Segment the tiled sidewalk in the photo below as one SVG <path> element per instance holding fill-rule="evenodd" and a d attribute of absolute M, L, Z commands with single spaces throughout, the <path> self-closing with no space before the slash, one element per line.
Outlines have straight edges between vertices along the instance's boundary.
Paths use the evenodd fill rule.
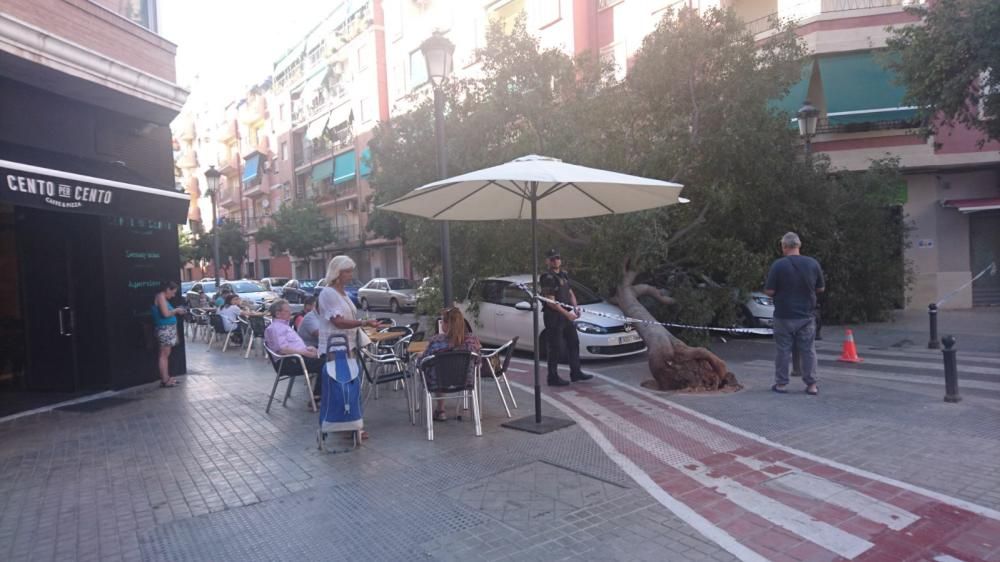
<path fill-rule="evenodd" d="M 483 438 L 474 437 L 471 421 L 437 424 L 434 443 L 426 441 L 424 430 L 409 423 L 402 394 L 388 391 L 366 411 L 366 425 L 372 436 L 363 448 L 347 454 L 321 454 L 315 446 L 316 415 L 307 410 L 302 384 L 298 384 L 286 409 L 276 404 L 267 416 L 263 411 L 274 373 L 260 357 L 245 360 L 233 350 L 224 355 L 195 342 L 188 350 L 191 373 L 177 389 L 139 388 L 77 408 L 26 417 L 0 424 L 0 560 L 369 560 L 430 559 L 731 560 L 731 556 L 649 497 L 576 426 L 540 437 L 498 427 L 504 419 L 499 402 L 487 391 Z M 528 414 L 529 396 L 519 393 L 522 415 Z"/>

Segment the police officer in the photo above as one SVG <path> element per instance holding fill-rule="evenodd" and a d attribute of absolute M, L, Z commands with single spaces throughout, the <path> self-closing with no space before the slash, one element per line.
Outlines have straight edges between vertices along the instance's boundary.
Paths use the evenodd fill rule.
<path fill-rule="evenodd" d="M 569 382 L 559 377 L 558 372 L 559 359 L 565 346 L 570 369 L 570 379 L 574 382 L 592 379 L 591 375 L 581 372 L 579 353 L 579 342 L 574 321 L 579 317 L 576 297 L 569 283 L 569 276 L 561 267 L 562 263 L 559 251 L 553 248 L 546 253 L 548 271 L 540 277 L 540 289 L 542 296 L 571 306 L 563 306 L 545 302 L 543 316 L 546 335 L 548 359 L 548 375 L 547 382 L 549 386 L 567 386 Z"/>

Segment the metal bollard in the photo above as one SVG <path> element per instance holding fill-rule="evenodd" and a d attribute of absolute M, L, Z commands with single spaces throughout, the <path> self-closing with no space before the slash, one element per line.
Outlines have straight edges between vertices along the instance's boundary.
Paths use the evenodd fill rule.
<path fill-rule="evenodd" d="M 945 348 L 942 351 L 944 359 L 946 393 L 944 398 L 944 402 L 955 403 L 962 401 L 958 389 L 957 364 L 957 351 L 954 347 L 957 339 L 953 336 L 947 336 L 942 339 Z"/>
<path fill-rule="evenodd" d="M 928 349 L 940 349 L 940 342 L 938 338 L 938 326 L 937 322 L 938 308 L 936 304 L 933 303 L 928 305 L 928 309 L 930 329 L 930 336 L 928 344 Z"/>

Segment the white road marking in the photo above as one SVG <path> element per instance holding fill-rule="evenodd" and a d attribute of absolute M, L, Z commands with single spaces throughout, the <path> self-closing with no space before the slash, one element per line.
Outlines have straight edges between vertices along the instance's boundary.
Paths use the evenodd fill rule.
<path fill-rule="evenodd" d="M 863 363 L 869 365 L 930 370 L 938 371 L 943 374 L 943 362 L 923 361 L 915 361 L 891 359 L 886 359 L 868 356 L 870 357 L 863 357 Z M 963 365 L 959 359 L 959 372 L 992 375 L 1000 375 L 1000 368 L 994 367 L 981 367 L 969 365 Z M 832 361 L 838 361 L 839 355 L 817 353 L 817 358 L 821 360 Z"/>
<path fill-rule="evenodd" d="M 875 380 L 941 386 L 943 392 L 943 371 L 941 376 L 935 376 L 920 374 L 903 374 L 899 373 L 870 371 L 842 366 L 832 369 L 822 369 L 817 375 L 822 376 L 844 375 Z M 962 379 L 960 375 L 959 388 L 1000 391 L 1000 383 L 996 383 L 976 380 Z M 774 369 L 773 361 L 761 360 L 753 360 L 741 364 L 748 367 L 767 369 Z"/>
<path fill-rule="evenodd" d="M 936 562 L 965 562 L 962 560 L 946 554 L 942 554 L 934 557 L 933 560 Z"/>
<path fill-rule="evenodd" d="M 617 389 L 608 389 L 603 392 L 613 398 L 618 400 L 631 407 L 642 410 L 652 410 L 651 417 L 659 418 L 669 427 L 681 432 L 687 436 L 696 440 L 716 452 L 728 452 L 738 449 L 742 446 L 738 444 L 703 424 L 697 423 L 676 414 L 644 400 L 638 395 Z"/>
<path fill-rule="evenodd" d="M 617 450 L 597 427 L 587 419 L 579 415 L 576 411 L 547 394 L 543 394 L 542 399 L 548 404 L 556 408 L 575 421 L 594 441 L 601 450 L 653 498 L 687 524 L 737 558 L 745 562 L 768 562 L 767 558 L 740 543 L 731 535 L 702 516 L 685 504 L 672 497 L 657 484 L 629 458 Z M 533 388 L 514 381 L 509 381 L 512 386 L 524 392 L 531 393 Z"/>
<path fill-rule="evenodd" d="M 858 468 L 775 442 L 765 437 L 714 418 L 630 383 L 623 382 L 593 370 L 585 369 L 584 373 L 593 375 L 599 380 L 625 389 L 632 392 L 640 393 L 653 400 L 689 414 L 710 424 L 779 450 L 859 476 L 903 489 L 957 508 L 963 509 L 975 514 L 1000 521 L 1000 512 L 968 501 L 953 497 L 898 480 Z M 533 365 L 531 361 L 513 358 L 512 362 L 527 366 Z M 559 405 L 560 409 L 565 411 L 558 402 L 543 393 L 543 398 L 548 402 Z M 524 385 L 518 385 L 521 390 L 531 393 L 533 389 Z"/>
<path fill-rule="evenodd" d="M 697 460 L 604 407 L 574 392 L 564 392 L 562 396 L 577 407 L 600 420 L 625 438 L 665 463 L 682 471 L 705 487 L 713 489 L 741 508 L 845 558 L 852 559 L 870 549 L 874 544 L 831 525 L 813 518 L 809 515 L 743 485 L 728 477 L 714 477 L 709 475 L 710 469 Z"/>
<path fill-rule="evenodd" d="M 794 491 L 849 510 L 868 520 L 886 525 L 890 529 L 898 531 L 918 521 L 920 517 L 900 508 L 829 480 L 796 471 L 780 476 L 773 481 L 776 486 L 788 488 Z"/>

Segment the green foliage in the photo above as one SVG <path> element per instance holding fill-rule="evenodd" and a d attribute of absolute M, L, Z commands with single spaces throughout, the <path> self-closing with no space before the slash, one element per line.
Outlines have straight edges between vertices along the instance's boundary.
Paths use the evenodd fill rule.
<path fill-rule="evenodd" d="M 995 0 L 936 0 L 933 5 L 909 7 L 906 11 L 923 17 L 923 25 L 911 25 L 895 29 L 887 44 L 897 56 L 889 62 L 907 88 L 906 104 L 917 106 L 928 124 L 927 131 L 934 132 L 937 125 L 931 118 L 942 117 L 945 124 L 959 123 L 982 132 L 990 139 L 1000 140 L 1000 33 L 1000 3 Z M 986 118 L 980 119 L 980 101 Z"/>
<path fill-rule="evenodd" d="M 195 226 L 190 233 L 178 227 L 178 241 L 180 260 L 180 267 L 183 268 L 186 264 L 197 261 L 201 258 L 198 243 L 198 238 L 200 234 L 200 227 Z M 193 225 L 199 225 L 196 221 Z"/>
<path fill-rule="evenodd" d="M 248 255 L 248 244 L 244 236 L 239 221 L 221 218 L 217 233 L 219 237 L 219 245 L 220 269 L 227 269 L 236 264 L 242 263 Z M 213 247 L 215 232 L 199 237 L 199 244 L 203 248 L 199 251 L 209 257 L 214 255 Z"/>
<path fill-rule="evenodd" d="M 737 323 L 746 293 L 761 288 L 769 264 L 780 255 L 778 241 L 783 232 L 795 230 L 803 237 L 806 253 L 817 257 L 827 267 L 830 287 L 825 316 L 831 319 L 860 320 L 878 318 L 899 301 L 904 223 L 886 207 L 898 187 L 899 175 L 893 162 L 877 163 L 869 173 L 835 174 L 821 157 L 807 163 L 786 117 L 769 111 L 767 100 L 782 97 L 798 79 L 805 49 L 791 29 L 784 29 L 760 46 L 731 12 L 712 10 L 703 15 L 687 9 L 666 16 L 637 53 L 627 79 L 618 83 L 608 68 L 587 57 L 572 60 L 555 50 L 543 50 L 520 21 L 509 35 L 494 25 L 481 52 L 483 76 L 454 84 L 448 92 L 446 131 L 450 176 L 537 153 L 579 164 L 681 182 L 692 203 L 626 215 L 540 223 L 539 248 L 559 246 L 574 277 L 609 297 L 621 281 L 624 258 L 631 258 L 641 272 L 639 280 L 669 289 L 680 303 L 670 308 L 647 303 L 658 318 L 695 325 Z M 371 143 L 376 204 L 383 204 L 437 178 L 432 105 L 427 101 L 410 113 L 378 127 Z M 529 221 L 450 223 L 455 295 L 461 299 L 472 278 L 523 273 L 532 270 Z M 377 211 L 372 225 L 380 234 L 402 236 L 415 269 L 440 275 L 440 225 L 432 221 Z"/>
<path fill-rule="evenodd" d="M 324 246 L 335 241 L 335 236 L 327 219 L 316 204 L 300 200 L 289 204 L 282 205 L 280 209 L 272 215 L 272 223 L 264 226 L 257 232 L 258 239 L 271 242 L 271 253 L 278 254 L 286 251 L 296 258 L 307 259 Z"/>

